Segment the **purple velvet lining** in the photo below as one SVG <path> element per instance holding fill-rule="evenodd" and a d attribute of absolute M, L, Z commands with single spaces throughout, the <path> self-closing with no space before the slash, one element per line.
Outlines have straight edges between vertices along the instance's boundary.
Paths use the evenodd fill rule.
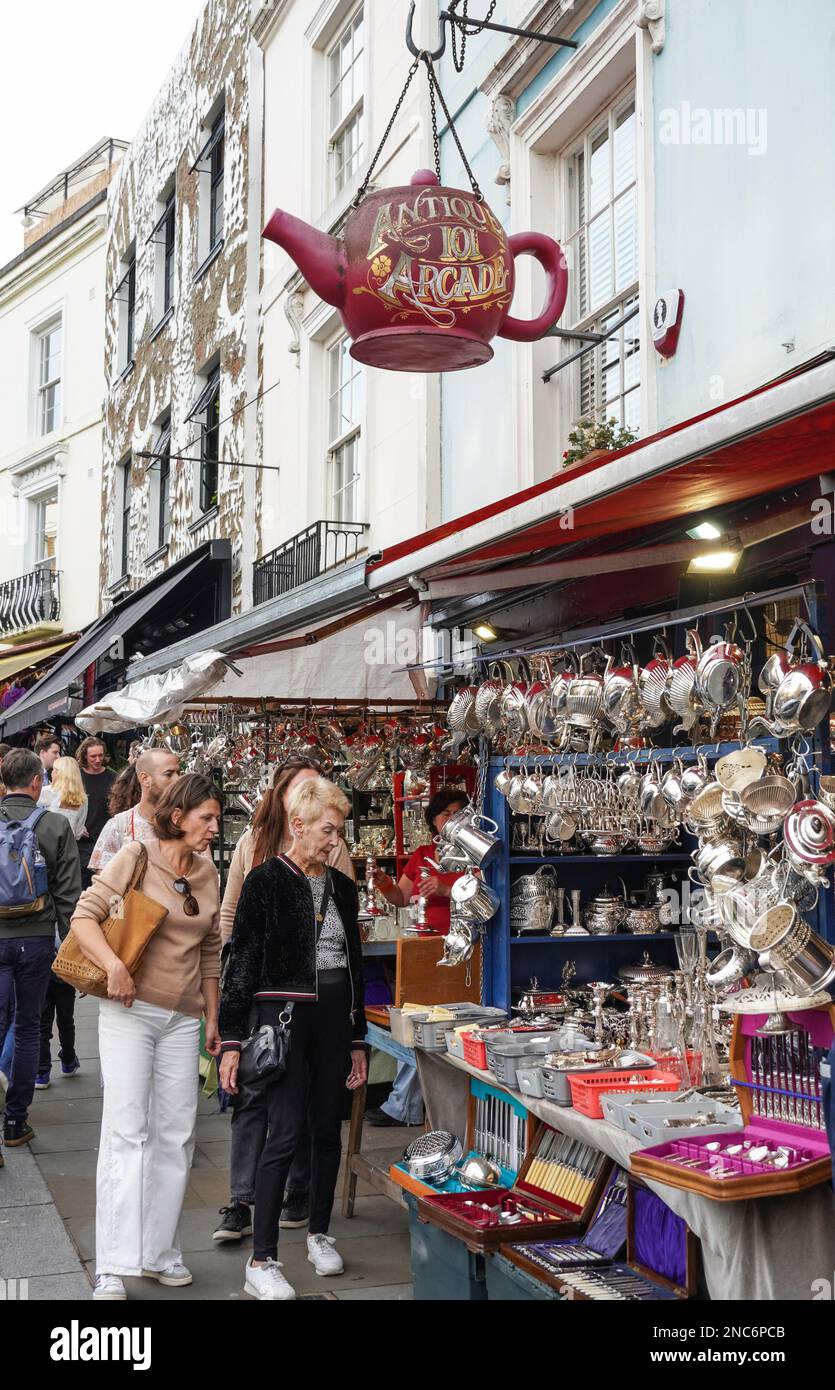
<path fill-rule="evenodd" d="M 647 1189 L 634 1187 L 632 1194 L 634 1205 L 634 1229 L 632 1262 L 663 1276 L 683 1288 L 687 1281 L 686 1256 L 686 1223 L 668 1208 L 656 1194 Z"/>

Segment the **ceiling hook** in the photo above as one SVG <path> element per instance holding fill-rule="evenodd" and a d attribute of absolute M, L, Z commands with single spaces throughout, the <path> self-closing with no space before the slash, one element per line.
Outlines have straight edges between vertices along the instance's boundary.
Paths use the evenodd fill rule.
<path fill-rule="evenodd" d="M 413 57 L 419 58 L 425 55 L 432 61 L 438 61 L 443 57 L 446 47 L 446 31 L 443 17 L 439 17 L 439 47 L 433 51 L 419 49 L 415 43 L 413 35 L 413 26 L 416 4 L 416 0 L 411 0 L 407 22 L 406 37 L 406 45 Z"/>

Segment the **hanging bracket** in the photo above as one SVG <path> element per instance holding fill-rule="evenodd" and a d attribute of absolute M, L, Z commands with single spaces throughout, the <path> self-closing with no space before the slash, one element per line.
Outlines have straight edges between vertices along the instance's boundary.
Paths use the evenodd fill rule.
<path fill-rule="evenodd" d="M 448 10 L 442 10 L 439 15 L 439 46 L 428 55 L 434 61 L 438 61 L 444 56 L 446 49 L 446 24 L 454 24 L 463 29 L 468 23 L 478 27 L 478 31 L 487 30 L 504 33 L 516 37 L 532 39 L 559 46 L 575 49 L 579 47 L 578 41 L 487 21 L 473 20 L 455 14 Z M 419 49 L 414 40 L 413 28 L 416 0 L 411 0 L 407 23 L 406 38 L 407 48 L 414 57 L 419 57 L 424 50 Z"/>

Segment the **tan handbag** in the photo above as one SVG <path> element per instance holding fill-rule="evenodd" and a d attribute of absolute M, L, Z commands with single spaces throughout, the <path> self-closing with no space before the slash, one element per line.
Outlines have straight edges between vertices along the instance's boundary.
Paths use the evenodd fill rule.
<path fill-rule="evenodd" d="M 140 855 L 130 883 L 121 901 L 121 910 L 118 915 L 111 915 L 100 926 L 109 946 L 126 967 L 131 977 L 135 977 L 151 939 L 168 915 L 168 910 L 141 892 L 140 887 L 147 867 L 148 857 L 144 845 L 140 845 Z M 71 985 L 83 994 L 108 998 L 107 973 L 87 958 L 80 947 L 74 931 L 71 927 L 52 966 L 53 973 L 64 982 Z"/>

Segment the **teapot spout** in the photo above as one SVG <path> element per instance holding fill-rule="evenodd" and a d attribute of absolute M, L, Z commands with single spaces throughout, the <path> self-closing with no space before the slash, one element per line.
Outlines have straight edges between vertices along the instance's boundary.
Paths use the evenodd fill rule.
<path fill-rule="evenodd" d="M 326 302 L 339 309 L 344 305 L 347 280 L 347 256 L 343 245 L 333 237 L 316 229 L 295 216 L 277 209 L 265 227 L 263 237 L 276 243 L 289 253 L 315 293 Z"/>

